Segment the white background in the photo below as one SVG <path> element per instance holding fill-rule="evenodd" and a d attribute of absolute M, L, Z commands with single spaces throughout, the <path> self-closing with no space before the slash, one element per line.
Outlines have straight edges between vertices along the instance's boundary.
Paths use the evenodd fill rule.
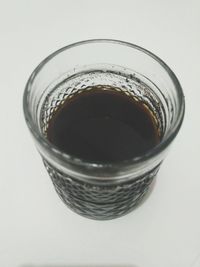
<path fill-rule="evenodd" d="M 200 267 L 200 175 L 199 171 L 200 159 L 200 91 L 199 87 L 200 67 L 200 0 L 160 0 L 104 1 L 86 0 L 46 1 L 48 0 L 0 1 L 0 171 L 0 267 L 84 267 L 88 266 L 109 267 Z M 171 150 L 160 171 L 152 193 L 143 205 L 127 216 L 111 221 L 100 222 L 82 218 L 65 207 L 56 194 L 25 124 L 22 109 L 22 96 L 25 84 L 31 72 L 42 59 L 55 50 L 70 43 L 90 38 L 111 38 L 124 40 L 143 46 L 158 55 L 174 70 L 182 85 L 186 98 L 186 114 L 183 126 Z"/>

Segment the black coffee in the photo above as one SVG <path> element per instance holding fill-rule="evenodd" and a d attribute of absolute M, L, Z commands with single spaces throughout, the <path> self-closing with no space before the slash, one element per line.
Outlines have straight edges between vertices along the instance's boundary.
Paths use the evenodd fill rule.
<path fill-rule="evenodd" d="M 103 90 L 104 86 L 100 87 L 93 87 L 92 90 L 86 90 L 82 93 L 76 94 L 71 98 L 66 100 L 54 113 L 50 120 L 47 132 L 47 139 L 61 150 L 73 156 L 81 158 L 88 161 L 95 161 L 104 163 L 109 162 L 115 162 L 129 159 L 141 155 L 154 147 L 160 140 L 158 132 L 155 124 L 155 120 L 148 108 L 140 101 L 138 101 L 122 92 L 117 91 L 115 87 L 108 90 Z"/>

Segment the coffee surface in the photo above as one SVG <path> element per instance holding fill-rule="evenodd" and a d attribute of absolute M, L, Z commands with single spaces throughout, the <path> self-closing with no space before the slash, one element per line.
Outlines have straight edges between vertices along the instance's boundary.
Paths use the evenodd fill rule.
<path fill-rule="evenodd" d="M 53 114 L 52 118 L 50 119 L 47 131 L 47 139 L 62 151 L 68 154 L 82 159 L 86 161 L 90 161 L 102 163 L 108 163 L 126 160 L 139 156 L 150 150 L 159 143 L 160 140 L 153 115 L 143 102 L 139 100 L 127 95 L 123 92 L 118 91 L 114 88 L 106 91 L 103 85 L 100 89 L 99 86 L 74 95 L 65 101 Z"/>

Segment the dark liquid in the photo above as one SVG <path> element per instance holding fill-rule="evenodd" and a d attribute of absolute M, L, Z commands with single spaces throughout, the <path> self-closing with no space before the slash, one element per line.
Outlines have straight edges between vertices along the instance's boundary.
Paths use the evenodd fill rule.
<path fill-rule="evenodd" d="M 67 99 L 55 112 L 50 120 L 47 132 L 47 139 L 61 150 L 71 155 L 90 161 L 95 161 L 104 163 L 109 162 L 115 162 L 130 159 L 143 154 L 154 147 L 159 141 L 159 135 L 155 125 L 155 119 L 147 108 L 141 101 L 137 101 L 123 93 L 115 90 L 103 90 L 93 86 L 93 89 L 79 94 L 74 95 L 71 99 Z"/>

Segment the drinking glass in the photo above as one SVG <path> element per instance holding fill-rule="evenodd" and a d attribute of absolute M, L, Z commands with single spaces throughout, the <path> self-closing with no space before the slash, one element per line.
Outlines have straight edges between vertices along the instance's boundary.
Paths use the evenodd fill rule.
<path fill-rule="evenodd" d="M 157 56 L 145 49 L 133 44 L 121 41 L 108 39 L 93 39 L 79 42 L 69 45 L 53 53 L 41 62 L 31 75 L 26 85 L 23 101 L 24 113 L 27 124 L 50 177 L 59 196 L 68 207 L 79 214 L 92 219 L 104 220 L 119 217 L 129 212 L 140 203 L 149 190 L 169 147 L 180 129 L 184 115 L 184 96 L 179 82 L 172 70 Z M 157 130 L 162 140 L 154 148 L 139 156 L 119 162 L 114 162 L 101 163 L 93 161 L 87 161 L 82 158 L 75 157 L 60 150 L 47 140 L 47 131 L 49 122 L 57 108 L 76 94 L 89 90 L 98 85 L 115 88 L 123 93 L 143 103 L 151 113 L 155 120 Z"/>

